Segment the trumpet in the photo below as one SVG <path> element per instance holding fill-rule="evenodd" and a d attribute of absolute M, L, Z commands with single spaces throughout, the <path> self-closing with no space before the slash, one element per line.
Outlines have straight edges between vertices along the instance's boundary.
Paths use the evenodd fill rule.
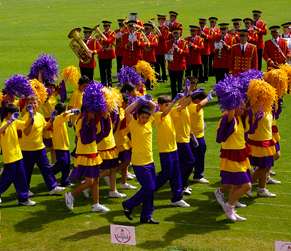
<path fill-rule="evenodd" d="M 144 27 L 136 24 L 137 25 L 134 25 L 137 30 L 134 32 L 140 32 L 142 34 L 144 42 L 149 43 L 150 42 L 147 37 L 145 33 L 144 32 Z"/>
<path fill-rule="evenodd" d="M 152 18 L 149 22 L 150 23 L 153 25 L 154 29 L 154 33 L 160 36 L 162 35 L 161 31 L 160 30 L 154 21 L 156 19 Z"/>
<path fill-rule="evenodd" d="M 82 62 L 86 64 L 87 63 L 89 63 L 92 58 L 92 54 L 87 45 L 83 40 L 80 33 L 81 32 L 81 28 L 74 28 L 69 32 L 68 36 L 71 40 L 69 45 L 73 51 L 80 60 Z"/>
<path fill-rule="evenodd" d="M 100 29 L 99 26 L 99 24 L 97 25 L 93 28 L 93 31 L 89 39 L 93 39 L 94 38 L 98 39 L 102 38 L 103 40 L 107 41 L 107 38 Z"/>

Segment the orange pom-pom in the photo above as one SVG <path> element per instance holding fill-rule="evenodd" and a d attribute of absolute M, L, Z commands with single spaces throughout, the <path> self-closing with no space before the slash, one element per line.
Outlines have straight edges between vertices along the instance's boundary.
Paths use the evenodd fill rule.
<path fill-rule="evenodd" d="M 276 89 L 269 84 L 263 80 L 255 79 L 254 79 L 250 81 L 250 82 L 247 93 L 247 96 L 251 107 L 254 112 L 262 111 L 265 112 L 270 112 L 272 111 L 272 107 L 274 103 L 277 103 L 277 98 Z"/>
<path fill-rule="evenodd" d="M 135 66 L 136 71 L 143 77 L 147 80 L 150 80 L 152 84 L 156 84 L 157 80 L 156 78 L 156 74 L 154 70 L 149 63 L 143 60 L 139 60 L 137 64 Z"/>
<path fill-rule="evenodd" d="M 81 76 L 80 72 L 78 68 L 72 65 L 63 69 L 62 73 L 62 77 L 66 84 L 70 83 L 71 84 L 76 88 L 78 87 L 78 82 Z"/>
<path fill-rule="evenodd" d="M 263 78 L 263 79 L 276 89 L 276 90 L 278 97 L 281 97 L 287 93 L 288 85 L 288 78 L 287 74 L 284 70 L 280 69 L 274 69 L 264 73 Z"/>
<path fill-rule="evenodd" d="M 288 77 L 288 90 L 291 91 L 291 65 L 287 64 L 283 64 L 279 66 L 279 69 L 283 70 L 287 75 Z"/>
<path fill-rule="evenodd" d="M 47 91 L 44 85 L 36 79 L 29 80 L 30 83 L 32 88 L 35 95 L 38 99 L 39 103 L 41 104 L 45 103 L 46 99 L 47 101 L 47 95 L 48 97 Z"/>
<path fill-rule="evenodd" d="M 103 91 L 107 106 L 107 111 L 111 113 L 111 112 L 116 111 L 118 111 L 119 107 L 123 106 L 122 105 L 123 99 L 122 95 L 118 89 L 114 88 L 103 87 L 102 89 L 102 93 Z"/>

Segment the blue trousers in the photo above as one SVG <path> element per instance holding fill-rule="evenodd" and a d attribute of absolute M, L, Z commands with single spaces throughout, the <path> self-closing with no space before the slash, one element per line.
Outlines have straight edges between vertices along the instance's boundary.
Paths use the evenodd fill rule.
<path fill-rule="evenodd" d="M 159 153 L 161 166 L 161 171 L 158 173 L 157 178 L 157 186 L 156 190 L 157 190 L 161 187 L 168 181 L 170 182 L 170 185 L 172 193 L 172 197 L 171 201 L 174 202 L 181 200 L 183 196 L 182 194 L 183 192 L 182 179 L 180 167 L 179 162 L 178 153 L 179 152 L 175 151 L 173 152 L 163 153 Z"/>
<path fill-rule="evenodd" d="M 189 184 L 188 180 L 193 170 L 195 159 L 192 152 L 191 148 L 190 143 L 177 143 L 179 159 L 180 166 L 182 177 L 182 182 L 183 188 L 186 188 Z"/>
<path fill-rule="evenodd" d="M 32 176 L 34 166 L 36 163 L 39 168 L 47 187 L 49 191 L 53 189 L 57 186 L 57 181 L 53 173 L 52 168 L 47 157 L 45 148 L 40 150 L 32 151 L 22 151 L 25 168 L 28 187 L 30 187 L 31 176 Z"/>
<path fill-rule="evenodd" d="M 134 195 L 130 198 L 124 202 L 124 204 L 127 208 L 132 210 L 135 207 L 141 204 L 142 204 L 142 210 L 140 218 L 143 219 L 150 219 L 154 210 L 153 199 L 154 201 L 154 193 L 156 186 L 156 181 L 155 168 L 154 163 L 153 163 L 143 166 L 133 166 L 133 169 L 137 179 L 141 186 L 140 190 Z"/>
<path fill-rule="evenodd" d="M 200 138 L 197 138 L 197 140 L 199 144 L 199 145 L 196 149 L 193 145 L 191 141 L 191 149 L 195 159 L 194 168 L 194 174 L 193 178 L 196 179 L 200 179 L 204 177 L 205 161 L 206 145 L 204 137 Z"/>
<path fill-rule="evenodd" d="M 4 169 L 2 174 L 0 178 L 0 195 L 6 191 L 10 186 L 13 183 L 16 190 L 17 196 L 19 201 L 22 202 L 27 201 L 28 197 L 28 189 L 26 177 L 25 172 L 23 159 L 20 160 L 12 163 L 6 164 L 4 164 Z"/>
<path fill-rule="evenodd" d="M 68 179 L 70 172 L 70 151 L 68 150 L 55 150 L 56 156 L 56 162 L 53 167 L 53 171 L 55 175 L 56 174 L 60 172 L 62 173 L 61 180 L 61 186 L 65 186 L 69 185 L 69 177 Z"/>

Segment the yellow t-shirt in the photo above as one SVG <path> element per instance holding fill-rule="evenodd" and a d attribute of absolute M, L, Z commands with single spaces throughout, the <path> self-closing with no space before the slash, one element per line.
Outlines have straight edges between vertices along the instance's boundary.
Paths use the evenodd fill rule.
<path fill-rule="evenodd" d="M 221 143 L 222 150 L 223 149 L 235 149 L 239 150 L 244 149 L 246 144 L 245 145 L 244 128 L 242 121 L 240 117 L 236 117 L 235 121 L 234 132 L 228 137 L 226 141 Z M 220 121 L 221 123 L 221 120 Z"/>
<path fill-rule="evenodd" d="M 190 116 L 190 120 L 191 132 L 192 133 L 197 137 L 195 138 L 200 138 L 204 137 L 204 112 L 202 108 L 198 111 L 197 110 L 197 104 L 193 103 L 191 103 L 188 107 L 189 112 Z"/>
<path fill-rule="evenodd" d="M 173 120 L 176 133 L 176 142 L 179 143 L 189 143 L 190 141 L 190 117 L 188 109 L 188 107 L 179 111 L 178 111 L 177 107 L 174 107 L 171 113 L 171 115 Z"/>
<path fill-rule="evenodd" d="M 83 92 L 82 92 L 78 89 L 76 89 L 73 93 L 71 97 L 69 102 L 69 106 L 76 109 L 81 109 L 82 104 Z"/>
<path fill-rule="evenodd" d="M 140 124 L 137 119 L 132 119 L 130 123 L 129 124 L 129 129 L 131 134 L 132 150 L 132 157 L 131 161 L 133 165 L 137 166 L 141 166 L 153 163 L 152 139 L 152 128 L 153 116 L 151 116 L 148 122 L 144 125 Z"/>
<path fill-rule="evenodd" d="M 34 123 L 31 130 L 30 134 L 26 136 L 23 131 L 20 141 L 21 150 L 26 151 L 34 151 L 43 149 L 45 146 L 43 142 L 43 132 L 44 128 L 47 124 L 43 116 L 43 115 L 38 112 L 34 115 Z M 28 119 L 29 114 L 27 112 L 22 119 L 25 121 Z"/>
<path fill-rule="evenodd" d="M 96 141 L 91 142 L 93 143 L 87 144 L 82 144 L 80 136 L 80 130 L 82 126 L 82 119 L 78 119 L 76 125 L 76 133 L 77 139 L 76 154 L 96 154 L 97 152 L 97 145 Z"/>
<path fill-rule="evenodd" d="M 56 116 L 53 123 L 53 133 L 52 137 L 53 145 L 54 150 L 69 150 L 70 145 L 67 128 L 66 123 L 69 120 L 70 116 L 69 114 L 61 114 L 57 116 Z"/>
<path fill-rule="evenodd" d="M 104 138 L 97 144 L 98 148 L 98 150 L 102 151 L 111 149 L 115 147 L 116 146 L 114 137 L 113 133 L 113 129 L 111 119 L 110 122 L 110 131 L 108 136 Z M 100 123 L 99 122 L 97 128 L 99 133 L 100 129 L 101 131 L 100 124 Z"/>
<path fill-rule="evenodd" d="M 249 134 L 248 137 L 249 139 L 257 141 L 271 140 L 272 138 L 272 129 L 273 117 L 271 113 L 264 113 L 264 115 L 262 119 L 258 122 L 258 126 L 254 133 L 255 134 Z"/>
<path fill-rule="evenodd" d="M 177 150 L 176 138 L 176 134 L 175 129 L 170 113 L 163 117 L 162 116 L 162 112 L 157 112 L 154 114 L 156 129 L 157 127 L 157 138 L 158 150 L 161 154 L 162 153 L 172 152 Z"/>
<path fill-rule="evenodd" d="M 119 151 L 129 150 L 131 148 L 130 141 L 129 137 L 126 135 L 130 132 L 129 131 L 128 127 L 121 129 L 120 128 L 121 124 L 125 117 L 125 112 L 123 108 L 120 108 L 119 113 L 119 123 L 115 132 L 114 135 L 116 145 Z"/>
<path fill-rule="evenodd" d="M 7 164 L 15 162 L 23 158 L 19 142 L 17 131 L 23 129 L 23 127 L 25 123 L 25 121 L 17 120 L 11 124 L 7 127 L 4 133 L 0 134 L 0 141 L 2 150 L 3 162 L 5 164 Z M 7 120 L 5 120 L 1 123 L 0 127 L 4 126 L 7 122 Z"/>
<path fill-rule="evenodd" d="M 56 103 L 57 105 L 57 100 L 55 96 L 53 95 L 51 95 L 48 99 L 41 107 L 41 112 L 45 118 L 50 118 L 51 114 L 54 111 L 55 107 Z"/>

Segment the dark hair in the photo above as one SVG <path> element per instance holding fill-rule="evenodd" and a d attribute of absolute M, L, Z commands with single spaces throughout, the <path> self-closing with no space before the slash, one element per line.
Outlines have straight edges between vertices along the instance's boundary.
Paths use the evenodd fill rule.
<path fill-rule="evenodd" d="M 78 85 L 88 84 L 90 81 L 90 80 L 86 75 L 82 75 L 84 76 L 81 76 L 78 82 Z"/>
<path fill-rule="evenodd" d="M 157 102 L 158 100 L 158 104 L 162 105 L 163 104 L 172 102 L 171 101 L 171 100 L 170 96 L 164 95 L 163 96 L 159 96 Z"/>
<path fill-rule="evenodd" d="M 2 122 L 4 118 L 5 119 L 9 113 L 12 113 L 19 112 L 19 110 L 17 106 L 11 103 L 9 103 L 5 105 L 1 108 L 1 118 Z"/>
<path fill-rule="evenodd" d="M 120 92 L 123 93 L 129 93 L 133 91 L 134 91 L 135 88 L 136 87 L 131 84 L 124 84 L 121 89 Z"/>
<path fill-rule="evenodd" d="M 66 111 L 66 105 L 63 103 L 58 103 L 57 105 L 56 103 L 55 110 L 57 113 L 57 115 L 59 115 L 64 112 Z"/>
<path fill-rule="evenodd" d="M 150 107 L 146 105 L 144 105 L 140 107 L 139 108 L 137 111 L 137 115 L 148 114 L 146 115 L 151 115 L 152 114 L 151 111 Z"/>
<path fill-rule="evenodd" d="M 206 93 L 202 92 L 196 94 L 194 94 L 191 96 L 192 100 L 192 101 L 198 99 L 198 100 L 202 100 L 206 98 L 207 97 Z"/>

